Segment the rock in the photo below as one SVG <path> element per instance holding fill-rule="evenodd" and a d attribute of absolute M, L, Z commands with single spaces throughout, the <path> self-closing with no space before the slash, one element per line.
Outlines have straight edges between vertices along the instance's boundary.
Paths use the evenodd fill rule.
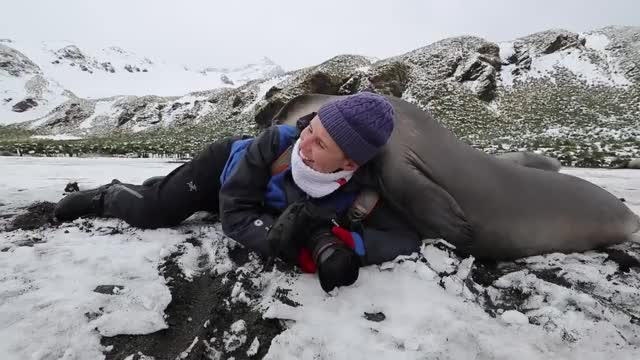
<path fill-rule="evenodd" d="M 220 80 L 225 84 L 231 85 L 235 85 L 233 81 L 225 74 L 221 74 L 220 76 Z"/>
<path fill-rule="evenodd" d="M 370 76 L 368 76 L 368 80 L 375 92 L 386 95 L 391 95 L 397 97 L 402 97 L 402 95 L 406 89 L 409 81 L 409 76 L 410 70 L 409 66 L 399 61 L 393 61 L 382 65 L 375 68 Z"/>
<path fill-rule="evenodd" d="M 91 116 L 94 110 L 95 104 L 90 101 L 82 99 L 73 99 L 57 107 L 44 124 L 45 127 L 52 127 L 64 125 L 65 126 L 72 126 L 77 125 L 82 121 Z"/>
<path fill-rule="evenodd" d="M 340 94 L 340 89 L 351 78 L 353 73 L 359 68 L 370 65 L 369 60 L 362 56 L 348 55 L 339 55 L 319 65 L 313 67 L 302 69 L 291 75 L 291 79 L 286 82 L 286 88 L 273 92 L 267 100 L 259 102 L 254 111 L 254 118 L 256 123 L 261 126 L 269 126 L 273 117 L 287 101 L 296 96 L 306 93 L 318 93 L 334 95 Z"/>
<path fill-rule="evenodd" d="M 485 55 L 489 58 L 491 58 L 499 60 L 500 58 L 500 47 L 496 44 L 492 42 L 487 42 L 482 44 L 477 48 L 477 52 L 480 54 Z"/>
<path fill-rule="evenodd" d="M 115 69 L 114 68 L 110 62 L 103 62 L 100 64 L 104 70 L 111 73 L 115 73 Z"/>
<path fill-rule="evenodd" d="M 34 99 L 28 98 L 26 99 L 21 101 L 13 105 L 12 110 L 12 111 L 20 113 L 24 112 L 32 108 L 37 106 L 38 104 Z"/>
<path fill-rule="evenodd" d="M 570 47 L 577 47 L 585 45 L 585 39 L 580 39 L 577 34 L 561 34 L 556 36 L 555 40 L 544 49 L 543 52 L 544 54 L 548 54 Z"/>
<path fill-rule="evenodd" d="M 244 105 L 244 101 L 243 100 L 240 96 L 236 96 L 233 101 L 232 106 L 233 108 L 237 108 L 242 106 Z"/>
<path fill-rule="evenodd" d="M 363 78 L 363 74 L 356 74 L 351 77 L 348 81 L 343 84 L 338 91 L 338 95 L 348 95 L 352 94 L 357 93 L 362 86 Z M 367 89 L 373 92 L 375 91 L 371 86 L 367 86 Z"/>
<path fill-rule="evenodd" d="M 283 90 L 282 89 L 282 88 L 276 86 L 272 86 L 267 92 L 265 95 L 265 99 L 267 99 L 267 100 L 273 97 L 273 96 Z"/>
<path fill-rule="evenodd" d="M 183 106 L 183 104 L 179 102 L 176 102 L 172 104 L 171 109 L 173 111 L 174 111 L 178 109 Z"/>
<path fill-rule="evenodd" d="M 364 318 L 367 320 L 374 322 L 381 322 L 385 320 L 386 318 L 385 314 L 381 312 L 371 313 L 365 312 L 364 314 Z"/>
<path fill-rule="evenodd" d="M 509 63 L 517 65 L 512 71 L 512 75 L 518 75 L 531 69 L 532 60 L 529 52 L 529 48 L 521 41 L 516 41 L 514 44 L 514 52 L 512 56 L 508 59 Z"/>
<path fill-rule="evenodd" d="M 67 193 L 75 192 L 80 191 L 79 187 L 77 182 L 69 182 L 65 187 L 64 192 Z"/>
<path fill-rule="evenodd" d="M 4 70 L 12 76 L 16 77 L 28 74 L 40 73 L 40 68 L 26 56 L 20 52 L 7 46 L 0 44 L 0 70 Z"/>
<path fill-rule="evenodd" d="M 529 49 L 532 56 L 538 56 L 544 54 L 549 54 L 569 48 L 575 48 L 580 49 L 584 48 L 585 40 L 576 33 L 564 30 L 549 30 L 536 33 L 524 37 L 519 40 Z"/>
<path fill-rule="evenodd" d="M 59 57 L 64 58 L 71 60 L 85 60 L 86 58 L 85 56 L 77 46 L 73 45 L 68 45 L 54 52 L 59 56 Z"/>
<path fill-rule="evenodd" d="M 456 80 L 462 83 L 469 82 L 471 90 L 479 98 L 486 101 L 491 101 L 495 96 L 497 70 L 492 64 L 487 61 L 485 57 L 481 56 L 475 56 L 463 66 L 458 68 L 454 76 Z"/>
<path fill-rule="evenodd" d="M 118 285 L 99 285 L 93 290 L 94 292 L 103 294 L 108 295 L 118 295 L 124 288 L 124 286 Z"/>
<path fill-rule="evenodd" d="M 133 66 L 128 64 L 124 66 L 124 69 L 129 72 L 132 73 L 134 72 Z"/>

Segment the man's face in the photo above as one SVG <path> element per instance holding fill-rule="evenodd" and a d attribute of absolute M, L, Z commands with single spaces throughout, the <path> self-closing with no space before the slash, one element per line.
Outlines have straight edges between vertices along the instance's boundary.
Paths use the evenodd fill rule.
<path fill-rule="evenodd" d="M 317 114 L 305 129 L 301 132 L 300 139 L 300 156 L 305 164 L 318 172 L 327 173 L 331 173 L 341 169 L 344 170 L 356 170 L 358 166 L 355 162 L 347 158 L 343 152 L 331 137 L 323 126 Z"/>

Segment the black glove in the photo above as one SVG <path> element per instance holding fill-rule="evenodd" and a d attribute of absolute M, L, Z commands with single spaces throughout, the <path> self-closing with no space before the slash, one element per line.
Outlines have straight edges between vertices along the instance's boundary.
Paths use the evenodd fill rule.
<path fill-rule="evenodd" d="M 279 256 L 284 260 L 290 262 L 295 262 L 301 248 L 308 240 L 312 232 L 321 227 L 330 227 L 331 222 L 336 216 L 335 212 L 315 205 L 307 200 L 292 203 L 286 208 L 273 225 L 267 236 L 267 240 L 272 256 Z"/>
<path fill-rule="evenodd" d="M 309 242 L 309 248 L 311 249 L 313 258 L 318 267 L 318 273 L 321 286 L 324 291 L 329 292 L 336 287 L 352 285 L 357 279 L 359 274 L 360 260 L 358 256 L 352 249 L 347 246 L 329 230 L 321 230 L 312 235 Z"/>

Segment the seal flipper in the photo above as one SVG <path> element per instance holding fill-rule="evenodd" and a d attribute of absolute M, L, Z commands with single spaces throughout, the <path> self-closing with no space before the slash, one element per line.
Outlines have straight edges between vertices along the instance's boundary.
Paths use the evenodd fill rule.
<path fill-rule="evenodd" d="M 382 195 L 397 209 L 402 212 L 419 232 L 423 238 L 441 237 L 464 252 L 470 247 L 473 239 L 473 228 L 467 220 L 463 211 L 459 205 L 449 193 L 430 179 L 420 167 L 410 161 L 397 163 L 391 168 L 382 169 L 380 186 Z M 397 168 L 402 165 L 402 169 Z"/>

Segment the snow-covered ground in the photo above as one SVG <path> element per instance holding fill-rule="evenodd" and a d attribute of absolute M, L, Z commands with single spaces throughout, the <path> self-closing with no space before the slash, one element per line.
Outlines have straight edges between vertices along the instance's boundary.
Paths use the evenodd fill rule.
<path fill-rule="evenodd" d="M 640 243 L 632 242 L 614 247 L 617 253 L 553 254 L 492 265 L 459 258 L 442 243 L 427 241 L 418 255 L 363 269 L 355 286 L 339 289 L 330 295 L 324 294 L 314 276 L 275 270 L 257 271 L 256 260 L 249 260 L 242 271 L 248 272 L 262 295 L 256 299 L 247 296 L 241 282 L 236 283 L 229 302 L 246 302 L 262 312 L 266 318 L 283 319 L 288 327 L 272 341 L 267 358 L 278 359 L 637 359 L 640 352 L 640 267 L 624 268 L 611 254 L 625 254 L 638 262 Z M 173 298 L 166 279 L 158 273 L 158 267 L 169 257 L 178 253 L 177 262 L 187 278 L 209 273 L 218 275 L 240 271 L 226 251 L 233 243 L 221 234 L 219 225 L 192 221 L 172 229 L 139 230 L 113 219 L 82 220 L 45 229 L 0 232 L 0 352 L 2 359 L 100 359 L 114 349 L 100 344 L 100 336 L 150 333 L 168 327 L 164 311 Z M 165 174 L 181 164 L 158 159 L 54 158 L 0 157 L 0 219 L 35 201 L 58 201 L 67 182 L 78 181 L 81 189 L 96 186 L 117 178 L 124 182 L 138 183 L 151 176 Z M 640 172 L 629 170 L 566 169 L 562 171 L 590 180 L 624 199 L 635 212 L 640 214 Z M 245 336 L 247 323 L 238 318 L 224 333 L 224 349 L 231 351 L 243 346 L 251 354 L 263 345 L 255 338 Z M 202 357 L 217 358 L 218 351 L 210 349 L 215 339 L 193 338 L 183 345 L 185 359 L 202 342 L 208 350 Z M 202 245 L 186 241 L 197 233 Z"/>

